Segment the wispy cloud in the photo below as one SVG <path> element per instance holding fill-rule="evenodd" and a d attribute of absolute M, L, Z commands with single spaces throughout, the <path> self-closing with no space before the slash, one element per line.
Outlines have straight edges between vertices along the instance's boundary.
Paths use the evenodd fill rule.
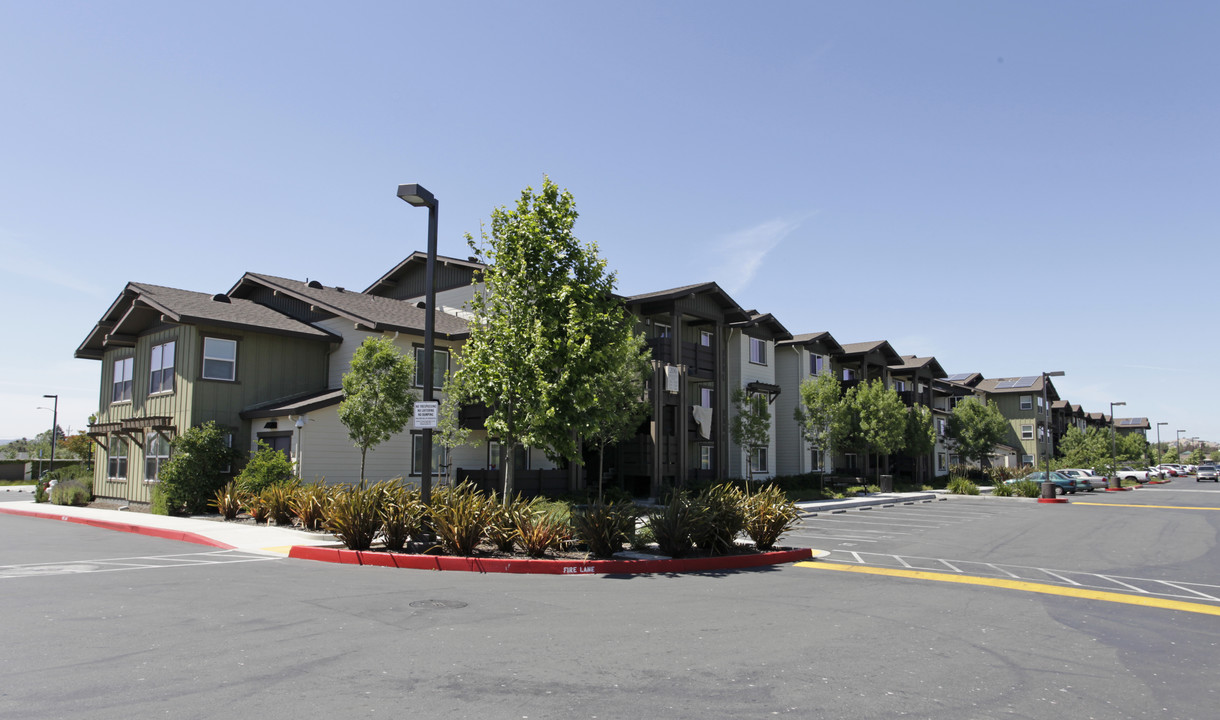
<path fill-rule="evenodd" d="M 17 242 L 11 233 L 0 232 L 0 253 L 6 260 L 0 267 L 0 275 L 6 274 L 23 277 L 36 281 L 41 284 L 54 286 L 102 299 L 113 295 L 112 291 L 109 296 L 104 288 L 79 277 L 70 260 L 65 260 L 61 254 L 53 256 L 58 262 L 54 263 L 34 252 L 30 244 Z"/>
<path fill-rule="evenodd" d="M 761 268 L 768 254 L 774 249 L 807 218 L 797 220 L 773 219 L 749 228 L 735 232 L 721 238 L 712 249 L 712 257 L 714 261 L 713 277 L 731 294 L 738 293 L 751 283 Z"/>

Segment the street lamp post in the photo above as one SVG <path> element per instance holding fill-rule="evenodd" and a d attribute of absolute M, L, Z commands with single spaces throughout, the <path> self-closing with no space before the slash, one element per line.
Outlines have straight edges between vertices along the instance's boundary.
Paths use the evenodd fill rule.
<path fill-rule="evenodd" d="M 425 284 L 425 331 L 423 369 L 423 402 L 431 403 L 434 399 L 433 384 L 433 367 L 435 320 L 435 268 L 437 252 L 438 202 L 434 195 L 419 184 L 400 184 L 396 196 L 415 207 L 427 207 L 429 211 L 428 238 Z M 421 445 L 421 499 L 425 505 L 430 505 L 432 480 L 432 449 L 433 433 L 431 427 L 422 430 Z"/>
<path fill-rule="evenodd" d="M 1114 415 L 1114 407 L 1127 405 L 1125 402 L 1110 402 L 1110 417 L 1112 441 L 1112 455 L 1111 476 L 1109 479 L 1109 484 L 1110 488 L 1120 488 L 1121 484 L 1118 479 L 1116 457 L 1116 431 L 1115 427 L 1116 423 Z"/>
<path fill-rule="evenodd" d="M 43 398 L 51 398 L 54 400 L 52 409 L 53 413 L 53 421 L 51 431 L 51 443 L 50 470 L 54 471 L 54 466 L 57 431 L 57 414 L 58 394 L 44 394 Z"/>
<path fill-rule="evenodd" d="M 1045 445 L 1046 457 L 1045 466 L 1046 470 L 1045 479 L 1046 483 L 1050 481 L 1050 466 L 1053 450 L 1051 438 L 1052 434 L 1051 417 L 1052 419 L 1051 407 L 1047 390 L 1048 386 L 1046 378 L 1051 377 L 1061 377 L 1065 375 L 1065 371 L 1051 371 L 1042 373 L 1043 381 L 1043 406 L 1045 413 L 1045 423 L 1046 441 Z"/>
<path fill-rule="evenodd" d="M 1170 424 L 1166 422 L 1156 422 L 1157 444 L 1157 465 L 1160 466 L 1162 458 L 1162 453 L 1160 447 L 1160 426 Z M 1164 477 L 1162 474 L 1162 478 Z"/>

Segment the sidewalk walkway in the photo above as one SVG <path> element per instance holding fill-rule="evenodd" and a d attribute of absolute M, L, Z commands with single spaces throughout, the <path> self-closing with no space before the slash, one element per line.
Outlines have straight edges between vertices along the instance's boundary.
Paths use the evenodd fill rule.
<path fill-rule="evenodd" d="M 339 546 L 333 536 L 274 526 L 254 525 L 199 518 L 172 517 L 143 513 L 19 501 L 0 503 L 0 513 L 44 518 L 79 523 L 102 528 L 194 543 L 220 548 L 286 556 L 292 546 Z"/>
<path fill-rule="evenodd" d="M 831 513 L 863 507 L 890 506 L 902 504 L 910 504 L 932 502 L 945 499 L 943 494 L 934 492 L 898 492 L 894 493 L 882 493 L 861 497 L 795 503 L 804 516 L 812 516 L 821 513 Z"/>

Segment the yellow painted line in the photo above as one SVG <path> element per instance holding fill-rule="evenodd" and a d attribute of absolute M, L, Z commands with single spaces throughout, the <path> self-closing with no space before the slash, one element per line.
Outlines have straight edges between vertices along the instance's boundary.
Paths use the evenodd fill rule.
<path fill-rule="evenodd" d="M 1089 589 L 1065 587 L 999 578 L 976 577 L 914 570 L 848 565 L 823 562 L 799 562 L 794 565 L 799 567 L 928 580 L 1000 588 L 1052 595 L 1096 600 L 1148 607 L 1153 607 L 1220 616 L 1220 607 L 1163 598 L 1130 595 Z"/>
<path fill-rule="evenodd" d="M 1208 507 L 1174 506 L 1131 504 L 1098 503 L 1090 502 L 1073 501 L 1072 505 L 1082 505 L 1112 507 L 1129 508 L 1144 508 L 1167 509 L 1201 510 L 1216 511 L 1220 511 L 1220 508 Z"/>

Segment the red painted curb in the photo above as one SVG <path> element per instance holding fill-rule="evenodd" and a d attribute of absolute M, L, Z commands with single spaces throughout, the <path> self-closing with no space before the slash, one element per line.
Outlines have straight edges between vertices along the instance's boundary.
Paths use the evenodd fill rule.
<path fill-rule="evenodd" d="M 341 549 L 293 546 L 288 553 L 291 558 L 346 564 L 401 568 L 492 573 L 577 575 L 600 574 L 631 574 L 695 572 L 738 569 L 794 562 L 812 559 L 812 550 L 807 548 L 747 555 L 720 556 L 707 558 L 622 560 L 590 560 L 586 561 L 535 559 L 503 559 L 401 554 L 371 551 L 354 551 Z"/>
<path fill-rule="evenodd" d="M 0 507 L 0 514 L 5 514 L 71 522 L 98 528 L 209 546 L 221 549 L 235 549 L 235 547 L 192 532 L 172 530 L 97 519 L 76 517 L 43 511 L 21 511 Z"/>
<path fill-rule="evenodd" d="M 1132 488 L 1123 487 L 1119 487 L 1121 488 L 1106 488 L 1106 491 L 1111 492 L 1123 491 L 1127 491 L 1131 489 Z"/>
<path fill-rule="evenodd" d="M 1039 503 L 1046 503 L 1065 504 L 1069 502 L 1066 498 L 1038 498 L 1037 501 Z"/>

